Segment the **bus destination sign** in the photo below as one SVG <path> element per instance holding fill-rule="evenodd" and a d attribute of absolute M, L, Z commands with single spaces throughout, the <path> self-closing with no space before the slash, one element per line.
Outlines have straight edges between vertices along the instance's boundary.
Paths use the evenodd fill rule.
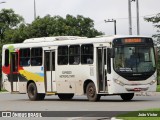
<path fill-rule="evenodd" d="M 142 39 L 140 38 L 126 38 L 125 40 L 124 38 L 124 43 L 141 43 L 142 41 Z"/>

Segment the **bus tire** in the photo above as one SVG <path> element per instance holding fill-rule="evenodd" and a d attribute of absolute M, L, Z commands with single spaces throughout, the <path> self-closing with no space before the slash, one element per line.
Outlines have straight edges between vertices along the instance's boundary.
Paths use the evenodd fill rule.
<path fill-rule="evenodd" d="M 134 98 L 134 93 L 127 93 L 119 95 L 121 96 L 121 97 L 124 101 L 128 101 L 132 100 L 133 96 Z"/>
<path fill-rule="evenodd" d="M 101 96 L 96 93 L 96 89 L 94 84 L 95 83 L 91 82 L 87 85 L 86 90 L 86 92 L 88 100 L 93 102 L 98 101 L 99 101 Z"/>
<path fill-rule="evenodd" d="M 73 98 L 74 94 L 58 94 L 58 97 L 62 100 L 71 100 Z"/>
<path fill-rule="evenodd" d="M 31 101 L 42 100 L 45 98 L 45 94 L 38 94 L 36 85 L 34 84 L 36 83 L 31 82 L 28 86 L 27 90 L 28 96 Z"/>

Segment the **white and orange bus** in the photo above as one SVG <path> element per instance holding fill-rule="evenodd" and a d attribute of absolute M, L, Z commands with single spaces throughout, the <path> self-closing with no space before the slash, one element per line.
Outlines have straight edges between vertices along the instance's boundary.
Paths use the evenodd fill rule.
<path fill-rule="evenodd" d="M 3 87 L 12 93 L 27 93 L 30 100 L 43 100 L 46 95 L 58 95 L 59 99 L 66 100 L 72 99 L 74 95 L 82 95 L 86 94 L 90 102 L 100 100 L 100 96 L 111 95 L 120 95 L 123 100 L 131 100 L 134 96 L 134 92 L 152 92 L 156 91 L 157 79 L 157 73 L 156 68 L 154 46 L 152 38 L 148 37 L 140 36 L 104 36 L 92 38 L 79 37 L 75 36 L 59 36 L 55 37 L 50 37 L 27 39 L 23 43 L 13 44 L 8 44 L 3 46 L 2 57 L 2 73 Z"/>

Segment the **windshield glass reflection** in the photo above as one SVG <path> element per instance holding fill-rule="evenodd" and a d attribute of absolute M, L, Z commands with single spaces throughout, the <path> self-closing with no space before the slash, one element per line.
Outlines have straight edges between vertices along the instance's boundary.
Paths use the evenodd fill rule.
<path fill-rule="evenodd" d="M 116 47 L 115 50 L 114 67 L 115 71 L 120 72 L 127 72 L 138 73 L 149 72 L 153 72 L 155 69 L 155 62 L 154 51 L 153 47 L 128 47 L 118 46 L 120 47 Z"/>

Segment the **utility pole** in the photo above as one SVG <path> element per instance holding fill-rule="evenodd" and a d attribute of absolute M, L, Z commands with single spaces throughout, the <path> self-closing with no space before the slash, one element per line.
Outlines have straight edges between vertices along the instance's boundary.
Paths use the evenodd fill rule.
<path fill-rule="evenodd" d="M 104 23 L 110 22 L 114 22 L 114 33 L 116 36 L 117 32 L 116 25 L 116 20 L 114 19 L 110 19 L 112 20 L 109 19 L 107 20 L 103 20 L 106 22 Z"/>
<path fill-rule="evenodd" d="M 36 18 L 36 1 L 34 0 L 34 21 Z"/>
<path fill-rule="evenodd" d="M 132 21 L 131 8 L 131 2 L 133 1 L 129 0 L 128 1 L 128 11 L 129 15 L 128 13 L 129 17 L 128 20 L 129 18 L 129 35 L 132 35 Z"/>
<path fill-rule="evenodd" d="M 140 35 L 140 30 L 139 17 L 139 2 L 140 1 L 136 0 L 136 4 L 137 16 L 137 35 Z"/>
<path fill-rule="evenodd" d="M 140 30 L 139 17 L 139 1 L 138 0 L 128 0 L 128 6 L 129 20 L 129 35 L 132 35 L 132 19 L 131 6 L 131 2 L 135 2 L 136 1 L 136 6 L 137 20 L 137 35 L 140 35 Z"/>

